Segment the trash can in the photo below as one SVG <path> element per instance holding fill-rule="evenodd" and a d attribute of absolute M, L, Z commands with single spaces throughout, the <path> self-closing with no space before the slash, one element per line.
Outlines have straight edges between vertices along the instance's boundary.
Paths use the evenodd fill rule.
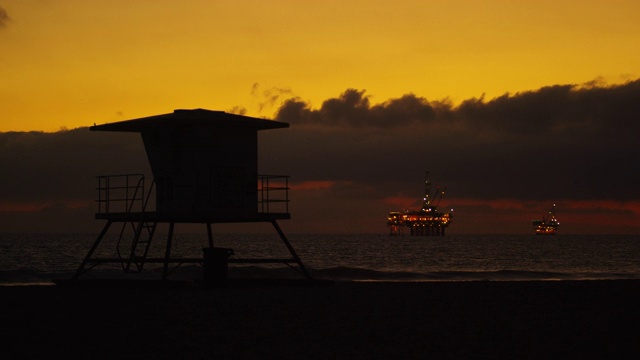
<path fill-rule="evenodd" d="M 222 284 L 226 282 L 228 271 L 228 257 L 234 254 L 233 249 L 212 247 L 203 248 L 203 277 L 205 284 L 210 285 Z"/>

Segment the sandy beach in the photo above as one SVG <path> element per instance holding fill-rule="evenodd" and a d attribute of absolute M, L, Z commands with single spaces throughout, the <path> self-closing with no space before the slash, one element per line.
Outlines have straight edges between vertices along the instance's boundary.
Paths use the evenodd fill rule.
<path fill-rule="evenodd" d="M 25 286 L 1 287 L 2 359 L 53 358 L 113 359 L 130 358 L 196 358 L 381 359 L 417 358 L 444 359 L 632 359 L 640 357 L 640 281 L 634 280 L 595 281 L 501 282 L 339 282 L 310 285 L 295 283 L 232 283 L 222 288 L 208 288 L 191 284 L 175 284 L 171 286 L 108 284 L 97 286 Z"/>

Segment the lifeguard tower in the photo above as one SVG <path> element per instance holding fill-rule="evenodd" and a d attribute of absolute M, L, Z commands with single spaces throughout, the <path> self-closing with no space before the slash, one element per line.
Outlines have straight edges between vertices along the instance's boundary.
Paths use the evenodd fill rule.
<path fill-rule="evenodd" d="M 290 219 L 287 175 L 258 175 L 257 147 L 258 131 L 289 127 L 288 123 L 202 109 L 190 110 L 176 110 L 172 113 L 92 126 L 90 131 L 140 132 L 153 176 L 151 182 L 142 174 L 133 174 L 98 176 L 98 210 L 94 218 L 107 221 L 75 274 L 76 279 L 93 267 L 104 263 L 120 264 L 124 272 L 141 272 L 148 263 L 162 264 L 162 278 L 166 280 L 172 270 L 181 265 L 191 263 L 204 265 L 208 254 L 220 258 L 226 263 L 281 263 L 299 271 L 305 278 L 312 278 L 276 221 Z M 215 248 L 211 226 L 215 223 L 239 223 L 268 222 L 272 224 L 290 254 L 291 258 L 233 258 L 231 249 Z M 172 244 L 175 224 L 202 224 L 206 226 L 208 241 L 202 258 L 172 258 Z M 115 257 L 96 257 L 96 251 L 114 223 L 119 224 Z M 158 224 L 168 224 L 164 256 L 152 258 L 149 252 Z"/>

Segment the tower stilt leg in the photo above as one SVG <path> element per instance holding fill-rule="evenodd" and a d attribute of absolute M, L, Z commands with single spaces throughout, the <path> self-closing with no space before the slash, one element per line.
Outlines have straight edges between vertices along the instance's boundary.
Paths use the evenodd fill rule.
<path fill-rule="evenodd" d="M 275 220 L 271 221 L 271 222 L 274 227 L 278 233 L 285 245 L 288 249 L 296 262 L 297 262 L 302 273 L 307 279 L 312 280 L 312 278 L 305 267 L 295 251 L 291 245 L 283 232 Z"/>
<path fill-rule="evenodd" d="M 212 248 L 214 247 L 213 240 L 212 232 L 211 223 L 206 223 L 207 231 L 209 247 Z"/>
<path fill-rule="evenodd" d="M 74 276 L 74 280 L 79 278 L 79 276 L 83 273 L 87 263 L 99 245 L 109 228 L 112 223 L 111 221 L 107 221 L 101 232 L 94 243 L 85 257 L 82 263 L 76 272 Z"/>
<path fill-rule="evenodd" d="M 171 250 L 172 242 L 174 227 L 174 222 L 169 223 L 169 228 L 167 238 L 167 242 L 164 261 L 163 276 L 162 275 L 163 280 L 167 280 L 167 278 L 169 274 L 169 266 Z"/>

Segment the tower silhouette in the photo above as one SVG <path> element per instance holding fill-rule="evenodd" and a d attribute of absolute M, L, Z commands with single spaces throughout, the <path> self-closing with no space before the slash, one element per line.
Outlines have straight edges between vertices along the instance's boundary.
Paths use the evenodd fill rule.
<path fill-rule="evenodd" d="M 258 175 L 258 130 L 288 128 L 288 123 L 202 109 L 176 110 L 171 113 L 112 123 L 90 126 L 90 131 L 137 132 L 141 134 L 153 177 L 150 182 L 143 174 L 129 174 L 98 176 L 98 208 L 95 218 L 107 221 L 75 274 L 76 279 L 95 266 L 106 263 L 119 264 L 125 272 L 142 272 L 146 263 L 158 263 L 163 265 L 162 278 L 166 279 L 175 267 L 188 263 L 204 264 L 213 253 L 213 258 L 231 263 L 282 263 L 298 271 L 306 278 L 312 278 L 276 221 L 290 219 L 287 175 Z M 234 254 L 232 249 L 215 248 L 211 226 L 215 223 L 240 223 L 270 222 L 290 254 L 291 258 L 229 258 Z M 203 258 L 178 258 L 171 256 L 175 224 L 205 224 L 207 231 L 207 246 Z M 114 224 L 118 224 L 115 257 L 99 257 L 96 252 Z M 149 251 L 152 243 L 157 242 L 156 229 L 159 224 L 168 224 L 164 247 L 164 256 L 152 258 Z"/>

